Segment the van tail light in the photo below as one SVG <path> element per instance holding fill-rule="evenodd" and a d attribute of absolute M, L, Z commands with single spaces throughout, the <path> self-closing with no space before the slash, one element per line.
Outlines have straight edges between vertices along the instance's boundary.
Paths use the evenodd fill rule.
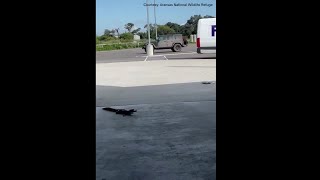
<path fill-rule="evenodd" d="M 200 46 L 200 38 L 197 38 L 197 43 L 196 41 L 197 44 L 198 49 Z"/>

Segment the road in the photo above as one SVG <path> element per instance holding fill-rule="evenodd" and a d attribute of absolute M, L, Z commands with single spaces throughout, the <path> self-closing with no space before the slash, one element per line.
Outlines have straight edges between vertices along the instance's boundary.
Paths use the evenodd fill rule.
<path fill-rule="evenodd" d="M 133 49 L 114 50 L 112 51 L 101 51 L 96 53 L 96 63 L 104 63 L 121 62 L 142 61 L 145 59 L 146 54 L 143 49 L 139 48 L 135 48 Z M 154 56 L 155 55 L 165 55 L 170 61 L 170 59 L 177 60 L 184 59 L 182 60 L 189 59 L 212 59 L 216 57 L 215 54 L 197 54 L 196 51 L 196 44 L 190 44 L 186 47 L 183 47 L 181 52 L 173 52 L 169 49 L 159 50 L 155 50 Z M 162 57 L 157 57 L 153 58 L 150 58 L 150 60 L 160 60 L 165 59 Z"/>

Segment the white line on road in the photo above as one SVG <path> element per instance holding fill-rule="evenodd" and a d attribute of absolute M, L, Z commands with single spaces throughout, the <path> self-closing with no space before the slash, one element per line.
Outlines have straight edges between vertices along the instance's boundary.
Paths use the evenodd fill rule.
<path fill-rule="evenodd" d="M 172 54 L 168 54 L 154 55 L 155 56 L 163 56 L 176 55 L 190 54 L 196 54 L 196 52 L 192 52 L 190 53 L 180 53 Z M 135 56 L 138 57 L 148 57 L 146 56 Z"/>

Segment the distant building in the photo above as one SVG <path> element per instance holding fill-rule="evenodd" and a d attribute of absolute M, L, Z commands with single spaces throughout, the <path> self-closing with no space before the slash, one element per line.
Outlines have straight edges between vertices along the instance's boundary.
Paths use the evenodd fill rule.
<path fill-rule="evenodd" d="M 138 35 L 134 35 L 134 40 L 140 40 L 140 36 Z"/>

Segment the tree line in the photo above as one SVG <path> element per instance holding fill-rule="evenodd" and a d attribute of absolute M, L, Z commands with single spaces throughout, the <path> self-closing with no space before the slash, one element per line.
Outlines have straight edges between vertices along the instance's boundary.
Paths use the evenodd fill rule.
<path fill-rule="evenodd" d="M 174 33 L 181 34 L 184 36 L 190 37 L 191 34 L 196 34 L 197 32 L 197 24 L 199 19 L 206 18 L 213 18 L 214 16 L 207 15 L 203 17 L 200 15 L 195 15 L 190 17 L 190 18 L 184 25 L 180 25 L 176 23 L 170 22 L 165 23 L 167 24 L 161 25 L 157 25 L 157 33 L 158 35 L 162 35 Z M 107 29 L 105 29 L 104 34 L 100 36 L 97 36 L 97 41 L 105 41 L 118 39 L 116 37 L 123 40 L 132 40 L 134 35 L 134 34 L 139 35 L 141 39 L 147 39 L 149 33 L 145 32 L 140 32 L 142 28 L 138 28 L 133 30 L 134 24 L 132 23 L 128 23 L 123 27 L 129 32 L 127 32 L 120 34 L 119 32 L 120 28 L 115 28 L 111 30 Z M 149 24 L 150 28 L 150 37 L 154 40 L 156 35 L 155 31 L 155 27 L 156 28 L 155 24 Z M 146 24 L 143 28 L 147 29 L 147 25 Z"/>

